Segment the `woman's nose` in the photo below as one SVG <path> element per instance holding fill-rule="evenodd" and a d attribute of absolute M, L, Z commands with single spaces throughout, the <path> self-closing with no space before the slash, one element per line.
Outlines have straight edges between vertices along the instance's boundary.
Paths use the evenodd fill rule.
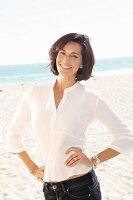
<path fill-rule="evenodd" d="M 65 55 L 63 58 L 63 63 L 65 63 L 66 64 L 70 62 L 70 59 L 68 55 Z"/>

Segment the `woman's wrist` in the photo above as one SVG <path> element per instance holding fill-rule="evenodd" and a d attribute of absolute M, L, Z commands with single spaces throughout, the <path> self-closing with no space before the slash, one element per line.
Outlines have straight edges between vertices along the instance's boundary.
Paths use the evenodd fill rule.
<path fill-rule="evenodd" d="M 100 160 L 98 156 L 98 154 L 93 156 L 92 156 L 91 160 L 92 164 L 92 167 L 96 169 L 99 164 L 100 164 Z"/>

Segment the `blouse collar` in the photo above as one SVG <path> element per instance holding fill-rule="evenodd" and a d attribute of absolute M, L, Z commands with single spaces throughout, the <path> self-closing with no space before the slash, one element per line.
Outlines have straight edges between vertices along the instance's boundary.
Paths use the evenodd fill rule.
<path fill-rule="evenodd" d="M 77 82 L 76 82 L 71 86 L 64 89 L 64 93 L 71 91 L 78 87 L 80 84 L 78 80 Z M 52 88 L 53 88 L 56 82 L 56 78 L 53 82 L 52 80 Z"/>

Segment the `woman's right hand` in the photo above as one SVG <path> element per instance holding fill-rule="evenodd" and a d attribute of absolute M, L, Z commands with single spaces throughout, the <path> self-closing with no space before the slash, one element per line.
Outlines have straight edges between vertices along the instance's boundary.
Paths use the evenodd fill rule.
<path fill-rule="evenodd" d="M 38 167 L 38 166 L 34 168 L 34 171 L 33 169 L 31 173 L 34 177 L 35 175 L 35 178 L 43 183 L 44 172 L 45 168 L 44 166 Z"/>

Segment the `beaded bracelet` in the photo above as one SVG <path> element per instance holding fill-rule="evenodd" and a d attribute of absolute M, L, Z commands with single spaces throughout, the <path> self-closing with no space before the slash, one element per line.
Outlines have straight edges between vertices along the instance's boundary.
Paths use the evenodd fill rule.
<path fill-rule="evenodd" d="M 95 160 L 95 164 L 93 166 L 94 169 L 98 168 L 97 167 L 100 163 L 100 158 L 99 160 L 98 155 L 95 155 L 91 158 Z"/>

